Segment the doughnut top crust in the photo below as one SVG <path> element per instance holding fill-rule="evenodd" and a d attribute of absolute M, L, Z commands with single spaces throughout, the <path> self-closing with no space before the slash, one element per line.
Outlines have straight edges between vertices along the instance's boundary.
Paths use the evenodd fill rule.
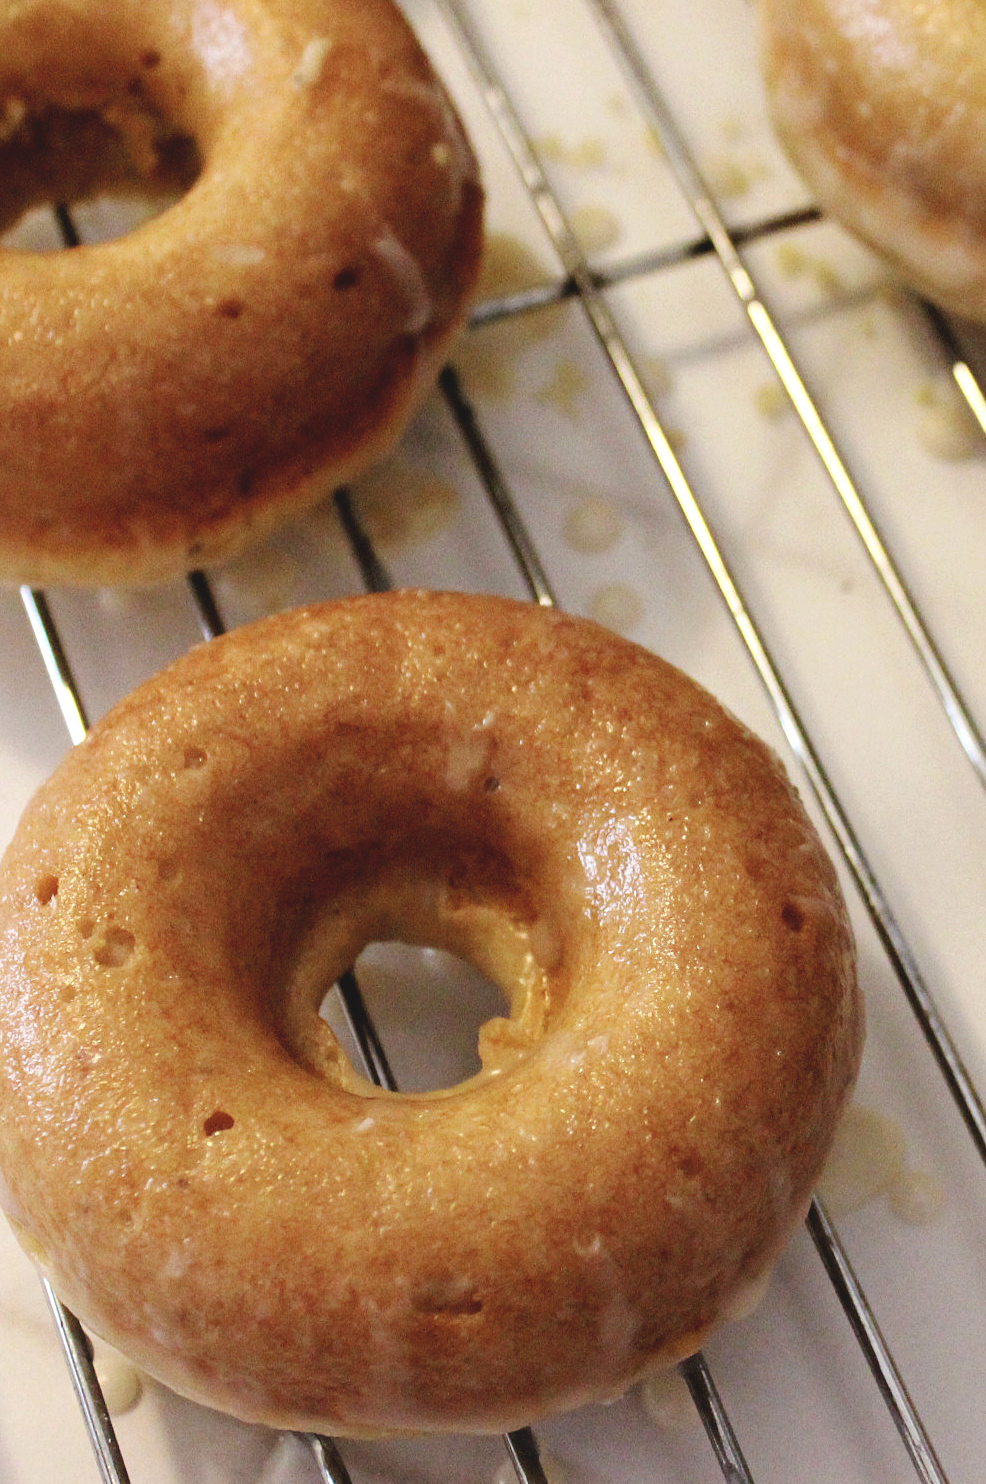
<path fill-rule="evenodd" d="M 189 186 L 173 205 L 123 238 L 59 253 L 0 251 L 0 579 L 59 583 L 148 582 L 218 559 L 274 522 L 318 499 L 389 448 L 429 386 L 466 311 L 479 268 L 483 199 L 474 156 L 445 91 L 393 0 L 8 0 L 0 5 L 0 220 L 61 189 L 69 198 L 135 180 L 148 190 Z"/>
<path fill-rule="evenodd" d="M 975 320 L 986 321 L 986 12 L 980 0 L 799 0 L 795 6 L 780 0 L 758 0 L 765 77 L 774 123 L 791 160 L 822 205 L 885 258 L 905 282 L 942 307 Z"/>
<path fill-rule="evenodd" d="M 31 803 L 0 868 L 0 1160 L 3 1206 L 20 1240 L 69 1306 L 109 1341 L 178 1391 L 252 1421 L 352 1435 L 429 1430 L 496 1431 L 623 1390 L 649 1366 L 688 1355 L 764 1276 L 804 1211 L 857 1068 L 863 1027 L 851 937 L 834 872 L 776 757 L 697 686 L 654 655 L 585 621 L 510 600 L 408 591 L 295 610 L 201 646 L 120 703 L 70 755 Z M 317 1009 L 328 987 L 367 943 L 388 939 L 448 948 L 473 961 L 502 987 L 510 1011 L 481 1030 L 482 1071 L 453 1089 L 405 1096 L 373 1087 L 349 1063 Z"/>

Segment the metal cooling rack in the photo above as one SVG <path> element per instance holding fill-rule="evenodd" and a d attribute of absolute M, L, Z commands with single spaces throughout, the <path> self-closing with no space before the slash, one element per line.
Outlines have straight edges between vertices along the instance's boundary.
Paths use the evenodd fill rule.
<path fill-rule="evenodd" d="M 821 320 L 885 311 L 916 366 L 949 376 L 984 431 L 986 407 L 977 373 L 978 341 L 925 306 L 887 297 L 879 275 L 854 245 L 825 236 L 860 277 L 837 303 L 792 307 L 767 255 L 778 245 L 832 231 L 789 180 L 777 200 L 723 204 L 700 158 L 715 100 L 733 93 L 714 57 L 751 29 L 746 6 L 725 1 L 698 39 L 685 3 L 655 24 L 637 0 L 554 0 L 535 16 L 518 0 L 508 16 L 483 0 L 409 0 L 408 11 L 445 69 L 487 157 L 492 203 L 521 184 L 527 213 L 524 228 L 552 260 L 542 282 L 493 294 L 476 307 L 475 337 L 563 309 L 578 365 L 593 363 L 602 442 L 614 427 L 635 449 L 627 469 L 635 552 L 614 555 L 615 569 L 674 587 L 679 563 L 727 638 L 714 640 L 713 686 L 770 734 L 785 753 L 842 867 L 875 1006 L 877 1049 L 870 1088 L 879 1093 L 892 1055 L 912 1077 L 927 1146 L 970 1195 L 960 1214 L 960 1245 L 973 1249 L 972 1267 L 961 1267 L 964 1302 L 986 1338 L 986 1286 L 978 1260 L 985 1196 L 986 1112 L 976 1086 L 986 1047 L 953 984 L 959 975 L 929 947 L 925 925 L 861 796 L 840 729 L 831 733 L 777 615 L 784 609 L 760 571 L 758 534 L 721 494 L 717 460 L 695 456 L 678 431 L 685 408 L 653 373 L 640 331 L 655 311 L 633 295 L 702 272 L 702 293 L 682 296 L 704 323 L 697 335 L 685 314 L 669 353 L 688 375 L 715 363 L 745 388 L 776 384 L 791 413 L 783 435 L 787 464 L 771 474 L 850 533 L 872 623 L 893 629 L 892 673 L 902 672 L 917 710 L 916 736 L 933 735 L 931 758 L 901 763 L 884 736 L 879 765 L 892 793 L 930 772 L 961 770 L 960 797 L 978 853 L 986 836 L 981 797 L 986 778 L 981 689 L 945 607 L 908 547 L 907 575 L 880 528 L 888 509 L 885 479 L 865 454 L 870 414 L 853 418 L 829 392 L 810 333 Z M 922 1295 L 894 1290 L 897 1232 L 871 1214 L 837 1224 L 816 1199 L 789 1290 L 823 1311 L 834 1296 L 845 1320 L 832 1341 L 830 1317 L 805 1327 L 826 1363 L 851 1371 L 851 1396 L 873 1395 L 887 1422 L 846 1421 L 864 1436 L 851 1465 L 823 1464 L 786 1438 L 763 1450 L 748 1425 L 756 1413 L 737 1376 L 774 1373 L 754 1328 L 679 1368 L 710 1448 L 669 1446 L 656 1429 L 626 1464 L 615 1441 L 595 1454 L 586 1434 L 614 1429 L 606 1415 L 511 1434 L 499 1452 L 523 1484 L 546 1484 L 542 1454 L 563 1457 L 572 1480 L 724 1478 L 729 1481 L 803 1478 L 973 1480 L 985 1441 L 975 1410 L 986 1346 L 960 1364 L 945 1345 L 952 1369 L 928 1392 L 935 1345 L 924 1356 L 897 1303 L 919 1310 Z M 418 580 L 519 591 L 541 605 L 591 606 L 572 557 L 546 525 L 528 427 L 550 417 L 544 402 L 506 410 L 470 386 L 475 363 L 466 352 L 444 371 L 428 427 L 440 420 L 444 450 L 454 445 L 489 513 L 502 556 L 487 558 L 481 515 L 467 518 L 480 558 L 439 536 L 421 556 L 382 552 L 361 512 L 359 490 L 337 492 L 331 509 L 354 572 L 370 590 Z M 603 130 L 616 118 L 661 144 L 645 164 L 660 174 L 659 205 L 670 209 L 670 224 L 616 252 L 586 248 L 574 172 L 543 123 L 554 87 L 568 129 L 580 118 L 583 90 L 600 68 L 613 69 L 587 114 Z M 91 666 L 78 632 L 94 611 L 79 599 L 24 589 L 19 597 L 72 743 L 88 729 L 86 688 L 73 651 Z M 96 1380 L 91 1343 L 50 1291 L 46 1294 L 104 1484 L 199 1475 L 140 1469 L 111 1421 Z M 496 1461 L 427 1465 L 312 1436 L 292 1480 L 312 1467 L 324 1482 L 476 1476 Z M 354 974 L 337 985 L 341 1013 L 368 1074 L 391 1088 L 399 1083 Z M 190 608 L 199 637 L 210 640 L 226 628 L 223 575 L 198 572 L 169 601 Z M 740 409 L 756 428 L 753 443 L 724 453 L 738 467 L 778 441 L 748 399 Z M 693 657 L 677 628 L 643 618 L 642 637 L 679 659 Z M 969 1399 L 969 1434 L 957 1442 L 942 1393 Z M 748 54 L 739 49 L 736 87 L 761 119 Z M 322 518 L 315 532 L 333 547 L 333 589 L 352 581 Z M 531 73 L 534 25 L 551 29 L 554 44 Z M 666 76 L 666 32 L 675 32 L 688 64 Z M 919 1270 L 931 1280 L 942 1253 L 935 1233 Z M 723 397 L 723 438 L 734 436 L 736 412 Z M 972 561 L 984 519 L 975 513 L 967 534 Z M 853 671 L 858 656 L 837 641 L 839 667 Z M 695 69 L 718 82 L 695 100 Z M 637 178 L 616 170 L 615 192 L 637 189 Z M 61 230 L 70 245 L 77 227 L 61 213 Z M 790 1433 L 806 1431 L 806 1417 L 794 1415 Z M 814 1259 L 829 1295 L 807 1271 Z M 920 449 L 908 462 L 926 478 Z M 708 419 L 692 414 L 710 444 Z M 869 1453 L 867 1425 L 881 1434 Z"/>

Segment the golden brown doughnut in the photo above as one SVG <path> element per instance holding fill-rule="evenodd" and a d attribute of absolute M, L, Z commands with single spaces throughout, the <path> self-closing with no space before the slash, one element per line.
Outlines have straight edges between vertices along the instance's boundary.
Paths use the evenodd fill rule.
<path fill-rule="evenodd" d="M 904 0 L 759 0 L 764 68 L 773 119 L 790 158 L 823 207 L 881 254 L 909 286 L 943 307 L 973 319 L 986 320 L 986 14 L 978 0 L 937 0 L 933 5 Z"/>
<path fill-rule="evenodd" d="M 268 619 L 198 648 L 122 702 L 65 761 L 28 809 L 0 870 L 0 1162 L 13 1229 L 68 1305 L 105 1339 L 180 1392 L 250 1420 L 348 1435 L 414 1430 L 498 1430 L 621 1391 L 649 1365 L 687 1355 L 769 1267 L 804 1210 L 857 1066 L 862 1029 L 849 929 L 833 870 L 775 756 L 703 691 L 654 655 L 587 622 L 505 599 L 410 592 L 348 600 Z M 405 1096 L 379 1090 L 354 1071 L 316 1010 L 328 986 L 368 942 L 393 940 L 450 948 L 498 981 L 513 1008 L 481 1030 L 482 1072 L 451 1090 Z"/>
<path fill-rule="evenodd" d="M 8 222 L 35 199 L 83 195 L 136 178 L 146 188 L 193 183 L 173 205 L 123 238 L 62 253 L 0 251 L 0 580 L 85 584 L 149 582 L 221 558 L 246 539 L 327 493 L 390 447 L 433 378 L 468 305 L 480 255 L 482 199 L 474 157 L 446 93 L 393 0 L 171 0 L 5 0 L 0 5 L 0 215 Z"/>

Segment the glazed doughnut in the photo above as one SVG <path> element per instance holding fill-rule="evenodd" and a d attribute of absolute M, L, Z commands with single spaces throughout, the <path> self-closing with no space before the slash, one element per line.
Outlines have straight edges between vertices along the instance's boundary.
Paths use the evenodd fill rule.
<path fill-rule="evenodd" d="M 165 211 L 118 239 L 59 253 L 0 250 L 0 580 L 87 584 L 150 582 L 221 558 L 283 517 L 312 503 L 390 448 L 433 378 L 467 307 L 481 257 L 482 197 L 474 156 L 447 95 L 393 0 L 161 0 L 21 0 L 0 5 L 0 214 L 8 224 L 36 200 L 71 199 L 127 185 L 184 192 Z"/>
<path fill-rule="evenodd" d="M 774 122 L 790 158 L 822 206 L 886 259 L 906 283 L 943 308 L 976 320 L 986 320 L 986 14 L 977 0 L 941 0 L 930 6 L 911 0 L 797 0 L 759 0 L 765 78 Z"/>
<path fill-rule="evenodd" d="M 622 1391 L 648 1367 L 684 1356 L 761 1281 L 805 1208 L 857 1066 L 862 1030 L 850 932 L 832 868 L 776 757 L 693 683 L 649 652 L 586 621 L 505 599 L 407 592 L 310 607 L 256 623 L 197 649 L 121 702 L 67 758 L 28 808 L 0 871 L 0 1145 L 4 1206 L 17 1235 L 67 1304 L 104 1339 L 179 1392 L 250 1421 L 348 1435 L 430 1430 L 495 1431 Z M 353 1069 L 318 1009 L 327 988 L 370 941 L 443 947 L 472 962 L 502 988 L 510 1009 L 480 1031 L 481 1071 L 452 1089 L 406 1095 L 378 1089 Z"/>

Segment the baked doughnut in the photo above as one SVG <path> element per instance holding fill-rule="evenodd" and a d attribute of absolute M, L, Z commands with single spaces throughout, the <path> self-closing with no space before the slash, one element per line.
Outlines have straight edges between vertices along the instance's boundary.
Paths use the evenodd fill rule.
<path fill-rule="evenodd" d="M 621 1391 L 648 1366 L 687 1355 L 763 1276 L 804 1211 L 857 1065 L 862 1027 L 849 930 L 833 871 L 775 756 L 689 680 L 650 653 L 587 622 L 506 599 L 412 592 L 342 601 L 267 619 L 198 648 L 122 702 L 65 761 L 29 807 L 0 870 L 0 1154 L 6 1210 L 21 1241 L 66 1303 L 105 1339 L 180 1392 L 251 1421 L 349 1435 L 429 1430 L 495 1431 Z M 317 1009 L 328 987 L 369 941 L 441 946 L 472 962 L 503 988 L 511 1010 L 481 1030 L 482 1071 L 456 1088 L 404 1096 L 375 1088 L 352 1068 Z"/>
<path fill-rule="evenodd" d="M 774 123 L 790 158 L 822 206 L 886 259 L 906 283 L 943 308 L 976 320 L 986 320 L 986 13 L 977 0 L 939 0 L 930 6 L 911 0 L 797 0 L 759 0 L 764 72 Z"/>
<path fill-rule="evenodd" d="M 393 0 L 168 0 L 10 0 L 0 5 L 0 214 L 8 222 L 36 199 L 74 198 L 127 184 L 186 190 L 167 209 L 120 239 L 59 253 L 0 250 L 0 580 L 84 584 L 149 582 L 217 560 L 288 514 L 314 502 L 390 447 L 436 373 L 475 284 L 481 245 L 482 196 L 474 156 L 443 88 Z"/>

